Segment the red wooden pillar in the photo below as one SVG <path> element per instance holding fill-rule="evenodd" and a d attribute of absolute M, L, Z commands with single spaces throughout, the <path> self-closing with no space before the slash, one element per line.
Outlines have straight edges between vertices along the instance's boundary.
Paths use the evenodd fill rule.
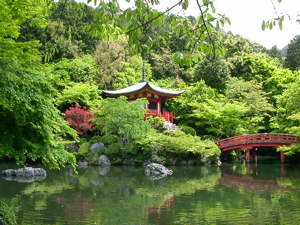
<path fill-rule="evenodd" d="M 173 112 L 170 112 L 170 121 L 173 125 L 174 121 L 174 117 Z"/>
<path fill-rule="evenodd" d="M 157 116 L 161 117 L 160 116 L 160 102 L 156 102 L 156 112 Z"/>
<path fill-rule="evenodd" d="M 285 161 L 285 155 L 283 151 L 280 152 L 281 158 L 281 162 L 284 163 Z"/>

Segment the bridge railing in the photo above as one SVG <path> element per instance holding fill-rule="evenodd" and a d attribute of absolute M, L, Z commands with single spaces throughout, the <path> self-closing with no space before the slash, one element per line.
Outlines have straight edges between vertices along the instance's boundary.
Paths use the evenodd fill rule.
<path fill-rule="evenodd" d="M 269 133 L 263 134 L 265 133 L 260 133 L 258 134 L 254 134 L 237 136 L 228 138 L 215 142 L 218 146 L 221 149 L 230 146 L 239 144 L 256 143 L 261 143 L 265 142 L 272 143 L 294 143 L 298 142 L 296 139 L 296 135 L 277 133 Z"/>

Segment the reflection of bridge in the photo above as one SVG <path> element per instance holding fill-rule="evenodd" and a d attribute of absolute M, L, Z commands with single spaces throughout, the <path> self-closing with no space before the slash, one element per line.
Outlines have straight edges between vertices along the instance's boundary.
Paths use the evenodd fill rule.
<path fill-rule="evenodd" d="M 300 141 L 296 140 L 296 135 L 287 134 L 269 133 L 263 134 L 254 134 L 237 136 L 224 139 L 216 142 L 219 148 L 224 152 L 233 150 L 238 149 L 242 149 L 246 151 L 246 162 L 250 162 L 251 158 L 257 161 L 257 148 L 262 147 L 273 147 L 277 148 L 283 146 L 289 146 L 292 144 L 296 143 L 300 144 Z M 281 152 L 281 161 L 284 162 L 285 158 L 284 152 Z"/>
<path fill-rule="evenodd" d="M 278 169 L 278 173 L 273 173 L 277 170 L 272 170 L 272 172 L 268 171 L 268 167 L 261 167 L 256 164 L 245 164 L 246 170 L 244 170 L 244 166 L 236 171 L 222 171 L 222 176 L 219 180 L 219 183 L 224 186 L 231 188 L 242 188 L 245 190 L 250 191 L 255 190 L 253 191 L 262 190 L 268 191 L 277 190 L 285 190 L 292 189 L 292 186 L 288 183 L 283 181 L 287 180 L 286 172 L 287 174 L 286 168 L 284 164 L 281 165 L 280 172 Z"/>

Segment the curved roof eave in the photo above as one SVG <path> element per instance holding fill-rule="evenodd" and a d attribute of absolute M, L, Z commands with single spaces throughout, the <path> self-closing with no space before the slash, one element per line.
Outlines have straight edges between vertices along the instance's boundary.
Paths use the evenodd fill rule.
<path fill-rule="evenodd" d="M 125 88 L 118 90 L 111 90 L 113 91 L 105 90 L 101 90 L 105 93 L 111 95 L 124 95 L 134 93 L 142 90 L 148 88 L 156 92 L 169 95 L 179 95 L 185 92 L 185 90 L 177 91 L 170 90 L 162 88 L 159 87 L 146 81 L 142 81 L 142 82 L 135 84 L 126 88 Z"/>

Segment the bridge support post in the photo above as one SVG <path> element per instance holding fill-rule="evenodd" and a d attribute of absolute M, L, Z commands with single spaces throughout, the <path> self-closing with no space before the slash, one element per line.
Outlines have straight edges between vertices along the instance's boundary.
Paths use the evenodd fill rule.
<path fill-rule="evenodd" d="M 253 149 L 253 158 L 256 163 L 257 161 L 257 148 Z"/>
<path fill-rule="evenodd" d="M 280 152 L 281 159 L 281 163 L 284 163 L 285 161 L 285 155 L 283 151 Z"/>

